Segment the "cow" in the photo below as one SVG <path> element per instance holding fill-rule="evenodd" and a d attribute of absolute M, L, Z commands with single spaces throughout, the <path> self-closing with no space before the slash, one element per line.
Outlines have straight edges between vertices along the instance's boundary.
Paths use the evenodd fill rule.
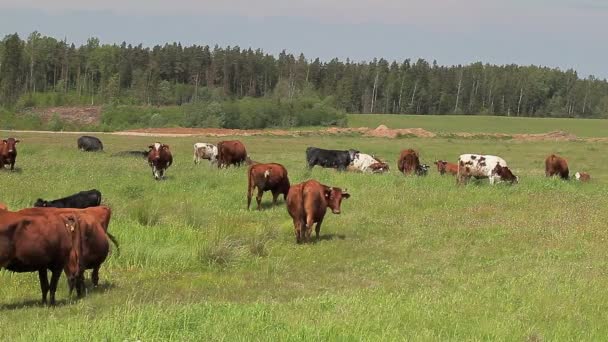
<path fill-rule="evenodd" d="M 568 163 L 565 159 L 554 154 L 550 154 L 545 160 L 545 173 L 546 177 L 551 177 L 557 174 L 561 178 L 565 180 L 569 180 L 569 174 Z"/>
<path fill-rule="evenodd" d="M 415 150 L 411 149 L 408 149 L 401 151 L 399 158 L 397 162 L 398 168 L 399 171 L 406 175 L 413 173 L 420 174 L 421 170 L 422 170 L 418 154 Z"/>
<path fill-rule="evenodd" d="M 426 176 L 428 173 L 429 168 L 430 170 L 430 166 L 426 164 L 421 164 L 416 168 L 415 173 L 416 175 L 421 176 Z"/>
<path fill-rule="evenodd" d="M 313 224 L 316 223 L 315 230 L 317 241 L 319 238 L 320 229 L 328 206 L 334 214 L 341 214 L 341 203 L 343 199 L 348 199 L 350 195 L 347 190 L 335 187 L 330 187 L 322 184 L 315 180 L 310 180 L 290 187 L 287 197 L 287 209 L 289 214 L 293 220 L 295 236 L 298 244 L 309 241 Z"/>
<path fill-rule="evenodd" d="M 359 151 L 354 149 L 344 150 L 329 150 L 313 147 L 308 147 L 306 150 L 306 157 L 308 168 L 311 169 L 316 165 L 326 168 L 334 168 L 340 171 L 345 171 L 349 165 L 355 158 Z"/>
<path fill-rule="evenodd" d="M 237 140 L 231 141 L 220 141 L 217 145 L 217 162 L 218 168 L 227 167 L 231 165 L 239 166 L 247 160 L 247 152 L 243 143 Z"/>
<path fill-rule="evenodd" d="M 575 175 L 575 179 L 582 182 L 587 182 L 591 180 L 589 173 L 585 172 L 576 172 Z"/>
<path fill-rule="evenodd" d="M 70 214 L 75 215 L 80 226 L 82 250 L 80 257 L 80 265 L 79 274 L 76 282 L 70 283 L 70 291 L 75 287 L 79 296 L 81 295 L 84 284 L 84 272 L 89 269 L 92 269 L 91 281 L 94 287 L 97 287 L 99 282 L 99 270 L 102 264 L 106 259 L 109 253 L 109 240 L 114 244 L 118 253 L 120 252 L 119 245 L 114 236 L 108 232 L 108 228 L 111 216 L 111 208 L 104 206 L 81 209 L 55 208 L 29 208 L 21 210 L 18 213 L 29 215 L 45 215 L 49 213 Z"/>
<path fill-rule="evenodd" d="M 66 208 L 85 208 L 99 206 L 101 203 L 102 196 L 99 190 L 93 189 L 92 190 L 84 191 L 62 198 L 55 200 L 47 201 L 39 198 L 34 204 L 34 207 L 43 207 Z"/>
<path fill-rule="evenodd" d="M 278 196 L 282 194 L 285 201 L 290 187 L 290 183 L 288 177 L 288 173 L 284 166 L 280 164 L 274 163 L 263 164 L 257 163 L 248 167 L 248 182 L 247 207 L 249 210 L 251 202 L 252 194 L 255 187 L 258 191 L 256 198 L 258 210 L 261 210 L 261 204 L 263 192 L 267 191 L 271 191 L 273 196 L 273 204 L 276 205 Z"/>
<path fill-rule="evenodd" d="M 209 160 L 211 164 L 217 163 L 218 151 L 217 146 L 207 143 L 194 143 L 194 153 L 193 158 L 194 164 L 199 164 L 201 160 Z"/>
<path fill-rule="evenodd" d="M 348 170 L 354 171 L 358 171 L 366 173 L 381 173 L 389 171 L 389 167 L 388 164 L 383 162 L 377 158 L 368 154 L 362 153 L 357 153 L 354 158 L 348 166 Z"/>
<path fill-rule="evenodd" d="M 457 175 L 458 171 L 458 164 L 452 163 L 442 160 L 438 160 L 433 163 L 437 166 L 437 169 L 440 174 L 441 175 L 445 175 L 446 173 L 452 175 Z"/>
<path fill-rule="evenodd" d="M 166 169 L 172 165 L 173 159 L 169 146 L 169 145 L 164 144 L 157 142 L 149 146 L 148 159 L 149 164 L 152 169 L 152 173 L 156 180 L 163 179 Z"/>
<path fill-rule="evenodd" d="M 137 151 L 133 150 L 131 151 L 122 151 L 112 154 L 111 157 L 132 157 L 147 158 L 149 154 L 149 151 Z"/>
<path fill-rule="evenodd" d="M 458 184 L 465 184 L 472 176 L 477 179 L 484 178 L 489 178 L 490 184 L 493 184 L 497 181 L 508 181 L 512 183 L 517 182 L 517 177 L 512 174 L 505 160 L 499 157 L 490 155 L 470 154 L 464 154 L 459 156 L 458 162 L 458 166 L 457 180 Z M 515 180 L 511 180 L 513 176 Z M 502 178 L 504 175 L 505 179 Z"/>
<path fill-rule="evenodd" d="M 10 167 L 11 170 L 14 170 L 14 166 L 16 161 L 17 151 L 16 144 L 20 142 L 20 140 L 13 138 L 9 138 L 4 140 L 0 144 L 0 168 L 4 168 L 5 165 Z"/>
<path fill-rule="evenodd" d="M 101 140 L 96 137 L 92 136 L 82 136 L 78 138 L 77 143 L 78 149 L 82 151 L 88 152 L 103 151 L 103 145 L 101 141 Z"/>
<path fill-rule="evenodd" d="M 28 272 L 38 272 L 43 304 L 47 304 L 47 296 L 50 290 L 50 304 L 54 306 L 57 286 L 62 270 L 67 274 L 69 284 L 76 284 L 80 270 L 80 256 L 82 252 L 80 227 L 75 216 L 70 214 L 50 213 L 43 215 L 28 215 L 14 212 L 2 211 L 0 215 L 0 268 L 5 268 L 10 271 L 19 273 Z M 49 284 L 47 270 L 51 271 L 51 280 Z"/>

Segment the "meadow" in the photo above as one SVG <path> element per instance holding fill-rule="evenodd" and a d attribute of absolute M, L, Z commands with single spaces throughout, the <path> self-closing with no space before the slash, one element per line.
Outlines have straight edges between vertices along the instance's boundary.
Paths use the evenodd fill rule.
<path fill-rule="evenodd" d="M 99 188 L 114 214 L 109 229 L 121 243 L 121 255 L 113 253 L 102 268 L 100 286 L 82 299 L 69 298 L 64 276 L 57 293 L 58 307 L 40 307 L 37 275 L 0 271 L 0 337 L 6 341 L 101 340 L 115 341 L 204 340 L 442 340 L 601 340 L 608 336 L 607 241 L 608 142 L 523 142 L 515 140 L 423 138 L 382 139 L 353 136 L 289 137 L 241 137 L 254 161 L 282 163 L 287 167 L 292 184 L 314 178 L 328 185 L 346 187 L 353 196 L 342 203 L 342 215 L 327 214 L 319 242 L 296 246 L 292 222 L 281 199 L 279 207 L 272 207 L 269 192 L 263 198 L 264 211 L 246 210 L 246 168 L 215 169 L 206 163 L 196 166 L 192 163 L 193 142 L 218 142 L 219 138 L 199 137 L 162 138 L 101 135 L 106 153 L 82 153 L 76 150 L 77 135 L 67 134 L 21 133 L 16 172 L 0 172 L 0 200 L 13 209 L 28 207 L 38 198 L 54 199 L 82 190 Z M 428 177 L 404 177 L 397 172 L 395 162 L 401 148 L 418 148 L 423 162 L 430 164 L 437 159 L 454 160 L 464 152 L 495 154 L 505 158 L 521 182 L 516 186 L 499 185 L 492 187 L 482 180 L 459 188 L 452 177 L 439 175 L 433 167 Z M 356 148 L 388 160 L 393 172 L 383 175 L 341 173 L 326 169 L 305 170 L 304 149 L 311 146 L 341 149 Z M 154 181 L 147 163 L 143 159 L 110 157 L 113 152 L 141 149 L 157 140 L 170 145 L 175 159 L 165 181 Z M 593 176 L 592 182 L 585 184 L 544 178 L 544 157 L 552 152 L 568 157 L 572 172 L 584 169 Z M 546 119 L 543 133 L 560 124 Z M 584 127 L 592 136 L 596 127 Z"/>

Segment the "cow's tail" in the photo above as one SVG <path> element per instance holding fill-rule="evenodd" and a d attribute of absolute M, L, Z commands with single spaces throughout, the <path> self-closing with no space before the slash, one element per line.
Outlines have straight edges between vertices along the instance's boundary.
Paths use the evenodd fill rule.
<path fill-rule="evenodd" d="M 106 233 L 109 239 L 114 245 L 116 249 L 117 255 L 120 255 L 120 249 L 118 241 L 116 239 L 111 233 L 107 232 Z"/>
<path fill-rule="evenodd" d="M 254 181 L 253 178 L 253 168 L 251 165 L 248 169 L 248 181 L 247 200 L 247 209 L 251 208 L 250 207 L 252 195 Z"/>

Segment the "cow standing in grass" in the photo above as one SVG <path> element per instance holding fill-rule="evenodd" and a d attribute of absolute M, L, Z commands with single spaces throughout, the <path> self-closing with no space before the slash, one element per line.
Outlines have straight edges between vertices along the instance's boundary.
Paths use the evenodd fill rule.
<path fill-rule="evenodd" d="M 215 145 L 207 143 L 194 143 L 194 151 L 193 160 L 195 164 L 199 164 L 201 160 L 209 160 L 212 165 L 218 162 L 218 149 Z"/>
<path fill-rule="evenodd" d="M 156 180 L 164 179 L 164 174 L 167 168 L 172 165 L 173 160 L 171 152 L 168 145 L 157 142 L 154 144 L 149 146 L 148 158 L 148 162 L 152 169 L 152 173 Z"/>
<path fill-rule="evenodd" d="M 468 154 L 462 154 L 458 160 L 458 167 L 457 182 L 460 184 L 464 184 L 472 177 L 477 179 L 484 178 L 489 178 L 490 184 L 493 184 L 497 181 L 503 181 L 513 183 L 517 183 L 518 179 L 509 169 L 505 160 L 499 157 L 490 155 Z"/>
<path fill-rule="evenodd" d="M 282 193 L 285 200 L 286 200 L 290 185 L 286 168 L 283 165 L 274 163 L 262 164 L 258 163 L 250 166 L 248 170 L 248 182 L 247 207 L 249 210 L 251 202 L 253 190 L 257 187 L 258 191 L 256 198 L 257 206 L 258 210 L 261 210 L 261 204 L 263 192 L 267 191 L 271 191 L 273 196 L 273 204 L 276 205 L 278 196 Z"/>
<path fill-rule="evenodd" d="M 0 168 L 4 168 L 5 165 L 10 167 L 11 170 L 14 170 L 14 166 L 16 161 L 17 151 L 16 144 L 20 142 L 20 140 L 13 138 L 9 138 L 4 140 L 0 144 Z"/>
<path fill-rule="evenodd" d="M 401 151 L 399 158 L 397 162 L 398 170 L 405 175 L 415 173 L 420 175 L 422 169 L 418 154 L 415 150 L 411 149 L 408 149 Z"/>
<path fill-rule="evenodd" d="M 295 234 L 297 243 L 308 242 L 310 238 L 313 224 L 316 223 L 315 230 L 317 239 L 319 239 L 320 230 L 327 208 L 331 209 L 332 213 L 337 214 L 341 213 L 341 201 L 350 197 L 346 189 L 343 190 L 336 187 L 330 187 L 322 184 L 315 180 L 310 180 L 290 187 L 287 197 L 287 210 L 293 220 Z"/>
<path fill-rule="evenodd" d="M 217 146 L 218 154 L 217 158 L 218 162 L 218 168 L 227 167 L 231 165 L 239 166 L 247 161 L 247 152 L 245 147 L 242 142 L 237 140 L 231 141 L 223 141 L 219 142 Z"/>
<path fill-rule="evenodd" d="M 554 154 L 550 154 L 545 160 L 545 173 L 546 177 L 551 177 L 557 175 L 561 178 L 565 180 L 569 180 L 569 172 L 567 160 Z"/>

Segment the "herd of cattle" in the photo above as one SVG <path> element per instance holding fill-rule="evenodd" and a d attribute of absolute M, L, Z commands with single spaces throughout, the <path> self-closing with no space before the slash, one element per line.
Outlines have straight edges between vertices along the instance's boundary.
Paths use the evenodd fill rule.
<path fill-rule="evenodd" d="M 50 304 L 54 304 L 57 285 L 62 271 L 67 275 L 70 295 L 75 288 L 79 297 L 85 291 L 84 270 L 93 270 L 91 277 L 94 287 L 99 283 L 99 269 L 109 254 L 111 240 L 118 252 L 118 243 L 108 230 L 112 209 L 101 205 L 101 193 L 94 189 L 55 200 L 38 199 L 33 207 L 11 212 L 0 202 L 0 267 L 16 272 L 38 272 L 43 303 L 47 303 L 47 295 L 50 291 Z M 291 186 L 286 167 L 277 163 L 257 163 L 249 158 L 244 144 L 237 140 L 220 142 L 216 145 L 205 143 L 194 143 L 194 164 L 207 160 L 219 168 L 249 164 L 247 174 L 248 179 L 247 206 L 249 210 L 253 193 L 257 187 L 256 203 L 259 211 L 264 192 L 271 191 L 274 205 L 281 194 L 286 202 L 287 210 L 293 221 L 296 243 L 309 242 L 314 224 L 317 240 L 323 220 L 328 208 L 335 214 L 341 214 L 341 201 L 351 196 L 346 189 L 325 185 L 315 180 L 310 180 Z M 458 185 L 465 183 L 471 178 L 488 178 L 491 184 L 498 182 L 517 183 L 518 179 L 509 168 L 505 160 L 497 156 L 473 154 L 462 154 L 454 164 L 440 159 L 434 162 L 440 175 L 448 174 L 456 176 Z M 344 151 L 308 147 L 306 151 L 306 162 L 309 170 L 315 166 L 368 173 L 383 173 L 389 171 L 389 165 L 374 156 L 352 149 Z M 119 156 L 138 156 L 146 158 L 156 180 L 164 179 L 166 170 L 174 163 L 169 145 L 156 142 L 148 147 L 148 151 L 124 151 L 114 155 Z M 428 173 L 429 166 L 421 163 L 418 151 L 407 149 L 401 152 L 397 161 L 397 168 L 402 174 L 423 176 Z M 545 172 L 547 177 L 558 176 L 567 180 L 570 176 L 567 161 L 563 158 L 552 154 L 545 159 Z M 10 137 L 0 143 L 0 168 L 10 167 L 13 171 L 17 155 L 16 144 L 20 141 Z M 77 139 L 78 148 L 83 151 L 103 151 L 103 144 L 97 137 L 84 136 Z M 582 181 L 590 181 L 590 175 L 584 172 L 576 172 L 575 179 Z M 47 270 L 51 270 L 51 279 L 49 283 Z"/>

